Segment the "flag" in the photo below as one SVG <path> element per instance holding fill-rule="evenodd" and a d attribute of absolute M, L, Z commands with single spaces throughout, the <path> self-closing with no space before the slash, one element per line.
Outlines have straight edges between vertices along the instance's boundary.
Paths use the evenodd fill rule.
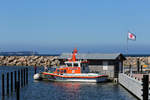
<path fill-rule="evenodd" d="M 128 39 L 131 40 L 136 40 L 136 35 L 135 35 L 132 33 L 128 32 Z"/>

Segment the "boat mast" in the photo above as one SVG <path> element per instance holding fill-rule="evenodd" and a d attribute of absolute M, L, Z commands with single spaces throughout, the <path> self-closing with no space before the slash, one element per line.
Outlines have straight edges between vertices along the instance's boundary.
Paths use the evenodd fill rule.
<path fill-rule="evenodd" d="M 77 48 L 75 48 L 72 55 L 72 61 L 75 62 L 76 60 Z"/>

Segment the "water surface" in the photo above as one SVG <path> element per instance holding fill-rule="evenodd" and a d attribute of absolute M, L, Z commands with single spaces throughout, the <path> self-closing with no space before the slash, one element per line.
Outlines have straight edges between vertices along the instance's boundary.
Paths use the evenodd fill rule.
<path fill-rule="evenodd" d="M 71 82 L 59 82 L 41 81 L 37 81 L 33 80 L 33 77 L 34 71 L 33 67 L 29 67 L 29 84 L 27 85 L 23 88 L 21 88 L 20 95 L 20 100 L 138 100 L 124 89 L 124 88 L 117 84 L 113 83 L 89 83 Z M 0 73 L 4 73 L 14 71 L 24 67 L 0 67 Z M 10 96 L 9 97 L 7 96 L 6 95 L 5 100 L 16 100 L 15 92 Z M 40 70 L 43 70 L 43 68 L 38 68 L 38 72 Z M 0 88 L 0 96 L 1 94 L 1 87 Z M 0 77 L 1 79 L 1 75 Z M 1 85 L 1 81 L 0 84 Z"/>

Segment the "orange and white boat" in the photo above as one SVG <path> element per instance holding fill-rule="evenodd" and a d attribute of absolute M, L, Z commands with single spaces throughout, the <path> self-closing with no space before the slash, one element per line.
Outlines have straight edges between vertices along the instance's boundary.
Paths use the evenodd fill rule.
<path fill-rule="evenodd" d="M 88 62 L 86 61 L 77 61 L 76 57 L 77 51 L 77 49 L 75 48 L 72 55 L 72 58 L 67 61 L 63 62 L 65 63 L 65 66 L 62 66 L 54 68 L 53 67 L 54 71 L 52 71 L 42 72 L 34 75 L 34 79 L 40 79 L 54 81 L 68 81 L 77 82 L 75 81 L 84 82 L 103 82 L 107 81 L 108 77 L 108 76 L 103 74 L 97 73 L 99 74 L 95 73 L 88 73 L 89 71 Z"/>

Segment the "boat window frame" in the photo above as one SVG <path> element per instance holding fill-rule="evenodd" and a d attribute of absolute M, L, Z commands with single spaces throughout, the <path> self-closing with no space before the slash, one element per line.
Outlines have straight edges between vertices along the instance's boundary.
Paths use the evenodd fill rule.
<path fill-rule="evenodd" d="M 61 68 L 60 73 L 64 73 L 64 70 L 62 69 Z"/>
<path fill-rule="evenodd" d="M 60 71 L 58 68 L 57 70 L 58 74 Z"/>
<path fill-rule="evenodd" d="M 73 63 L 73 67 L 79 67 L 79 63 Z M 74 65 L 77 64 L 77 66 Z"/>
<path fill-rule="evenodd" d="M 71 63 L 66 63 L 67 68 L 68 67 L 72 67 L 73 64 Z M 67 65 L 70 64 L 69 66 Z"/>
<path fill-rule="evenodd" d="M 64 69 L 64 73 L 68 72 L 66 71 L 68 70 Z"/>

